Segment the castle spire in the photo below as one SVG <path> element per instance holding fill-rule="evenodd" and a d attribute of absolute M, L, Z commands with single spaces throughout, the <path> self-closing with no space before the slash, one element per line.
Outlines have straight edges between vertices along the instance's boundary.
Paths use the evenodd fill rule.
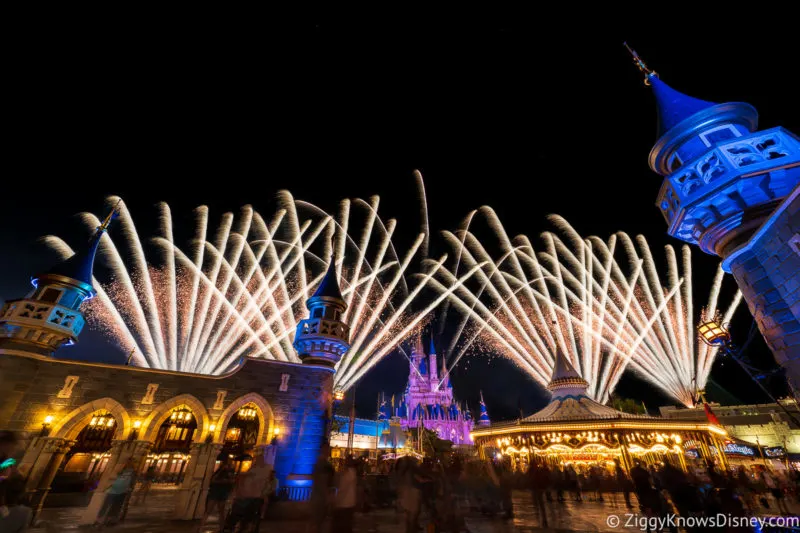
<path fill-rule="evenodd" d="M 77 286 L 86 291 L 86 299 L 94 296 L 95 292 L 92 286 L 94 261 L 102 236 L 108 229 L 111 223 L 119 214 L 120 199 L 92 235 L 85 246 L 79 249 L 69 258 L 59 263 L 43 274 L 32 277 L 31 282 L 35 287 L 50 282 L 64 282 L 65 278 L 77 282 Z"/>
<path fill-rule="evenodd" d="M 483 398 L 482 389 L 480 392 L 480 414 L 478 422 L 479 425 L 490 425 L 491 422 L 489 417 L 487 408 Z"/>
<path fill-rule="evenodd" d="M 96 294 L 92 285 L 94 261 L 102 236 L 118 213 L 119 201 L 109 214 L 84 246 L 78 249 L 72 256 L 56 265 L 48 271 L 30 279 L 34 289 L 23 299 L 7 301 L 0 315 L 0 353 L 51 355 L 61 346 L 76 343 L 86 321 L 80 310 L 82 303 Z"/>
<path fill-rule="evenodd" d="M 310 313 L 309 318 L 301 321 L 298 325 L 295 337 L 294 346 L 301 360 L 305 363 L 325 365 L 333 369 L 350 346 L 349 341 L 349 326 L 342 321 L 342 316 L 348 305 L 341 295 L 335 264 L 335 256 L 332 255 L 325 275 L 313 295 L 307 300 L 306 305 Z"/>
<path fill-rule="evenodd" d="M 624 45 L 633 57 L 634 63 L 645 76 L 644 83 L 652 88 L 656 100 L 658 117 L 658 137 L 660 137 L 685 120 L 706 109 L 716 106 L 717 104 L 689 96 L 673 89 L 661 80 L 657 73 L 648 68 L 638 54 L 625 42 Z"/>
<path fill-rule="evenodd" d="M 416 338 L 416 343 L 413 351 L 416 353 L 425 355 L 424 354 L 424 349 L 423 345 L 422 336 L 420 333 Z"/>
<path fill-rule="evenodd" d="M 722 140 L 728 140 L 756 130 L 758 116 L 756 110 L 749 104 L 738 102 L 720 104 L 694 98 L 673 89 L 661 80 L 657 73 L 651 70 L 631 47 L 623 43 L 631 54 L 637 68 L 645 74 L 645 84 L 651 87 L 656 100 L 658 123 L 657 141 L 650 154 L 650 166 L 657 173 L 666 175 L 680 167 L 683 163 L 700 155 L 711 145 Z M 714 136 L 710 132 L 718 132 Z"/>
<path fill-rule="evenodd" d="M 332 254 L 326 273 L 309 301 L 315 298 L 325 298 L 339 300 L 344 302 L 339 285 L 335 262 L 335 255 Z"/>

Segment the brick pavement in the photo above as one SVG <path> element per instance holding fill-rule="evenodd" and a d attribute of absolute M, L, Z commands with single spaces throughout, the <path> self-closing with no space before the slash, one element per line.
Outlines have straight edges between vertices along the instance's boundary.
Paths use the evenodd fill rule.
<path fill-rule="evenodd" d="M 614 529 L 608 526 L 606 521 L 609 514 L 624 514 L 629 512 L 618 495 L 615 504 L 609 497 L 604 503 L 585 500 L 581 503 L 568 501 L 560 505 L 553 503 L 548 506 L 549 529 L 542 528 L 529 493 L 517 490 L 513 498 L 515 517 L 507 521 L 471 513 L 465 518 L 469 533 L 527 533 L 548 531 L 595 532 L 619 532 L 621 528 Z M 176 521 L 172 519 L 175 492 L 166 491 L 152 491 L 145 506 L 132 506 L 124 523 L 107 528 L 108 531 L 118 531 L 126 533 L 215 533 L 219 527 L 213 517 L 207 526 L 200 530 L 198 522 Z M 356 514 L 355 533 L 404 533 L 403 517 L 393 509 L 380 509 L 364 514 Z M 60 509 L 45 509 L 39 518 L 48 525 L 31 529 L 37 533 L 95 531 L 91 528 L 81 528 L 76 525 L 77 519 L 85 508 L 64 508 Z M 304 522 L 297 520 L 263 521 L 260 531 L 266 533 L 305 533 L 307 529 Z M 420 523 L 424 525 L 426 521 L 424 515 Z"/>

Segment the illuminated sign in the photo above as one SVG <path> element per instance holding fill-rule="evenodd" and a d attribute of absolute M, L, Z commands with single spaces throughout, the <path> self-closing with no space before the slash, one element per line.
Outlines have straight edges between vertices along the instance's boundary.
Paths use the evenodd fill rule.
<path fill-rule="evenodd" d="M 783 447 L 772 447 L 768 448 L 764 448 L 764 452 L 767 457 L 781 457 L 785 456 L 785 451 Z"/>
<path fill-rule="evenodd" d="M 725 446 L 725 452 L 731 454 L 745 455 L 750 456 L 754 456 L 755 452 L 753 448 L 746 446 L 734 443 L 727 443 Z"/>
<path fill-rule="evenodd" d="M 686 456 L 695 459 L 699 458 L 699 452 L 695 449 L 690 449 L 685 451 Z"/>

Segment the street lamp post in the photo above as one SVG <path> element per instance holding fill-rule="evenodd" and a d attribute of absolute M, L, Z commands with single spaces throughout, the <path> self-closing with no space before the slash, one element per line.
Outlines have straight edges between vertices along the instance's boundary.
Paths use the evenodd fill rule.
<path fill-rule="evenodd" d="M 743 362 L 740 357 L 740 351 L 733 343 L 727 325 L 722 323 L 721 316 L 718 310 L 712 314 L 705 309 L 701 316 L 701 320 L 697 327 L 698 335 L 703 342 L 712 347 L 717 347 L 723 354 L 728 356 L 736 362 L 771 400 L 779 406 L 796 426 L 800 428 L 800 421 L 782 404 L 770 393 L 752 372 L 748 365 Z"/>

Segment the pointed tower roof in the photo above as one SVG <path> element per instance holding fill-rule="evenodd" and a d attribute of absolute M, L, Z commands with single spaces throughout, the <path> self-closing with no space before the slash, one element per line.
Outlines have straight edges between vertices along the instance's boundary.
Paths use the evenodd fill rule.
<path fill-rule="evenodd" d="M 87 292 L 93 296 L 95 292 L 92 286 L 93 274 L 93 267 L 96 255 L 102 236 L 107 230 L 111 223 L 118 215 L 119 201 L 102 223 L 98 226 L 86 245 L 78 249 L 72 256 L 58 264 L 43 274 L 36 276 L 31 280 L 33 284 L 38 286 L 39 280 L 51 277 L 62 277 L 79 282 Z"/>
<path fill-rule="evenodd" d="M 325 275 L 311 298 L 325 298 L 341 300 L 343 301 L 343 299 L 339 285 L 335 264 L 335 256 L 332 255 Z"/>
<path fill-rule="evenodd" d="M 540 421 L 545 422 L 572 420 L 585 420 L 635 418 L 651 418 L 645 415 L 635 415 L 622 412 L 594 400 L 587 394 L 588 384 L 573 367 L 560 347 L 556 349 L 553 376 L 547 388 L 553 393 L 550 403 L 541 410 L 522 420 L 531 422 Z"/>
<path fill-rule="evenodd" d="M 479 424 L 483 425 L 487 425 L 491 423 L 488 413 L 486 405 L 483 398 L 482 391 L 480 391 L 480 409 Z"/>
<path fill-rule="evenodd" d="M 684 120 L 703 110 L 718 104 L 691 97 L 673 89 L 661 80 L 656 72 L 652 71 L 631 47 L 624 43 L 626 48 L 632 56 L 636 66 L 645 76 L 644 81 L 646 85 L 651 86 L 656 100 L 658 117 L 658 137 L 660 137 Z"/>
<path fill-rule="evenodd" d="M 425 354 L 423 345 L 422 336 L 423 335 L 419 334 L 416 339 L 415 345 L 413 351 L 414 353 Z"/>
<path fill-rule="evenodd" d="M 586 395 L 588 384 L 573 367 L 559 345 L 556 350 L 553 374 L 552 378 L 547 388 L 552 391 L 554 396 L 567 394 L 576 395 L 574 394 Z"/>
<path fill-rule="evenodd" d="M 683 121 L 703 110 L 718 104 L 691 97 L 673 89 L 659 79 L 654 72 L 648 78 L 656 100 L 658 117 L 658 137 L 662 136 Z"/>
<path fill-rule="evenodd" d="M 433 336 L 432 334 L 429 343 L 429 351 L 428 355 L 432 355 L 436 354 L 436 350 Z"/>
<path fill-rule="evenodd" d="M 656 72 L 651 70 L 632 48 L 624 43 L 638 69 L 644 74 L 644 83 L 652 88 L 657 103 L 658 123 L 658 139 L 650 154 L 650 166 L 656 172 L 663 175 L 669 174 L 670 170 L 668 162 L 674 152 L 695 135 L 721 124 L 738 124 L 753 132 L 757 129 L 758 113 L 751 105 L 741 102 L 715 103 L 691 97 L 673 89 L 661 80 Z"/>

